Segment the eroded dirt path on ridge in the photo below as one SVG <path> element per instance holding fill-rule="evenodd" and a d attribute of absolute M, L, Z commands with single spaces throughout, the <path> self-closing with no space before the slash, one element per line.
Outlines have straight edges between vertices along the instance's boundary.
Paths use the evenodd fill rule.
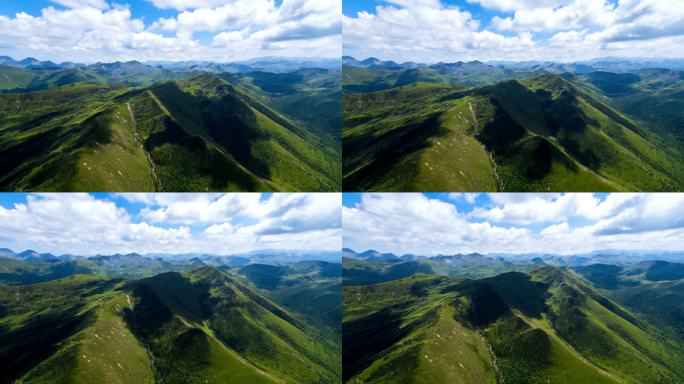
<path fill-rule="evenodd" d="M 139 133 L 137 129 L 137 122 L 131 108 L 130 102 L 127 102 L 126 105 L 132 120 L 133 129 L 134 137 L 137 143 L 145 154 L 148 161 L 155 186 L 155 189 L 159 192 L 163 191 L 162 183 L 157 174 L 155 164 L 152 159 L 150 153 L 146 151 L 140 137 Z"/>

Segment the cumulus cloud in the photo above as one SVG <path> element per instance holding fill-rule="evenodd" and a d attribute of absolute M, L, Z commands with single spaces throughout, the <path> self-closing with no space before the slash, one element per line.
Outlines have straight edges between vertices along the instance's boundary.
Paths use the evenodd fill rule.
<path fill-rule="evenodd" d="M 422 1 L 385 1 L 375 8 L 375 13 L 365 12 L 343 17 L 344 30 L 343 53 L 361 57 L 374 56 L 385 59 L 431 62 L 479 59 L 526 60 L 549 60 L 574 61 L 606 56 L 642 56 L 681 57 L 684 53 L 684 47 L 681 43 L 684 32 L 684 8 L 679 0 L 620 0 L 616 2 L 607 0 L 469 0 L 460 7 L 451 6 L 440 0 Z M 497 12 L 491 19 L 477 19 L 469 10 L 472 3 Z"/>
<path fill-rule="evenodd" d="M 208 8 L 220 6 L 230 2 L 230 0 L 145 0 L 152 3 L 156 7 L 162 9 L 170 9 L 183 10 L 203 8 Z"/>
<path fill-rule="evenodd" d="M 481 5 L 482 7 L 504 11 L 528 10 L 543 7 L 556 7 L 563 4 L 566 0 L 465 0 L 469 3 L 476 3 Z"/>
<path fill-rule="evenodd" d="M 122 194 L 103 199 L 87 194 L 35 194 L 26 196 L 26 201 L 10 207 L 0 206 L 0 239 L 2 246 L 20 250 L 28 248 L 56 253 L 89 254 L 110 254 L 118 252 L 166 252 L 170 253 L 203 252 L 224 254 L 269 248 L 286 249 L 337 250 L 341 245 L 341 194 L 280 194 L 268 196 L 257 194 Z M 132 208 L 116 202 L 122 199 L 134 205 L 144 205 L 141 209 Z"/>
<path fill-rule="evenodd" d="M 106 9 L 110 7 L 105 0 L 49 0 L 52 2 L 66 7 L 73 8 L 79 8 L 90 7 L 100 9 Z"/>
<path fill-rule="evenodd" d="M 486 222 L 471 222 L 450 203 L 436 199 L 432 199 L 420 194 L 364 194 L 360 203 L 356 207 L 343 207 L 343 242 L 346 247 L 362 250 L 370 248 L 383 251 L 434 255 L 440 253 L 447 254 L 451 253 L 495 250 L 500 243 L 512 245 L 521 242 L 529 237 L 529 232 L 526 228 L 496 226 Z"/>
<path fill-rule="evenodd" d="M 431 198 L 421 194 L 384 194 L 380 195 L 362 195 L 361 202 L 354 206 L 343 208 L 343 245 L 360 251 L 371 248 L 384 252 L 413 253 L 428 255 L 478 252 L 482 253 L 497 252 L 523 253 L 527 252 L 580 253 L 603 249 L 647 249 L 680 250 L 684 247 L 684 194 L 611 194 L 606 196 L 587 194 L 492 194 L 469 200 L 474 207 L 469 213 L 462 212 L 450 202 Z M 464 201 L 465 195 L 450 195 L 448 199 Z"/>
<path fill-rule="evenodd" d="M 533 32 L 564 30 L 570 30 L 598 25 L 608 25 L 615 21 L 614 6 L 609 2 L 605 0 L 576 0 L 556 8 L 549 6 L 520 10 L 516 10 L 514 16 L 505 18 L 495 17 L 492 20 L 492 25 L 496 28 L 501 30 L 535 31 Z"/>
<path fill-rule="evenodd" d="M 163 9 L 176 9 L 177 15 L 155 19 L 133 17 L 132 7 L 139 5 L 99 0 L 54 0 L 53 2 L 67 8 L 46 7 L 37 16 L 22 12 L 15 15 L 0 15 L 0 46 L 6 47 L 3 53 L 22 58 L 30 55 L 44 60 L 86 62 L 124 60 L 204 60 L 233 61 L 262 56 L 314 57 L 339 57 L 341 46 L 341 3 L 334 0 L 285 0 L 279 5 L 272 0 L 243 0 L 205 1 L 153 0 L 153 5 Z M 199 38 L 198 33 L 209 34 L 210 38 Z"/>

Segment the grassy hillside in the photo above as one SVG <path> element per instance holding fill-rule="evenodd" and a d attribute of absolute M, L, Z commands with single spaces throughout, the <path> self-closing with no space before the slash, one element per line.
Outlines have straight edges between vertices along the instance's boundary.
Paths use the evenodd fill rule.
<path fill-rule="evenodd" d="M 336 149 L 339 155 L 341 136 L 341 96 L 340 71 L 312 68 L 308 68 L 289 73 L 252 72 L 245 74 L 220 74 L 224 79 L 245 89 L 257 99 L 263 100 L 269 105 L 304 124 L 308 125 L 320 140 Z"/>
<path fill-rule="evenodd" d="M 432 83 L 416 83 L 379 92 L 345 93 L 343 101 L 344 190 L 403 191 L 612 191 L 616 190 L 659 191 L 679 190 L 684 182 L 684 156 L 677 146 L 659 136 L 658 131 L 641 124 L 610 106 L 606 101 L 556 75 L 541 74 L 525 80 L 510 80 L 478 88 Z"/>
<path fill-rule="evenodd" d="M 1 65 L 0 66 L 0 91 L 17 89 L 21 89 L 27 87 L 37 75 L 33 71 Z"/>
<path fill-rule="evenodd" d="M 135 278 L 149 277 L 160 273 L 181 270 L 185 268 L 156 259 L 152 259 L 135 254 L 124 255 L 102 256 L 69 260 L 32 260 L 28 261 L 8 259 L 0 257 L 0 284 L 11 285 L 18 285 L 29 284 L 53 280 L 77 274 L 94 274 L 114 277 Z"/>
<path fill-rule="evenodd" d="M 368 285 L 400 279 L 418 274 L 432 274 L 442 276 L 461 276 L 471 278 L 481 278 L 494 276 L 501 273 L 525 269 L 525 266 L 515 265 L 508 262 L 491 258 L 476 254 L 466 255 L 443 256 L 428 258 L 421 258 L 414 260 L 391 259 L 387 260 L 361 260 L 350 258 L 343 258 L 343 284 L 348 285 Z"/>
<path fill-rule="evenodd" d="M 684 265 L 680 264 L 661 261 L 651 261 L 629 266 L 617 266 L 600 264 L 583 267 L 574 267 L 573 271 L 590 283 L 600 289 L 612 299 L 629 308 L 645 314 L 650 322 L 657 325 L 672 337 L 678 340 L 684 340 L 684 329 L 681 325 L 684 321 Z"/>
<path fill-rule="evenodd" d="M 477 280 L 429 275 L 419 275 L 374 285 L 345 286 L 343 294 L 344 306 L 343 334 L 344 350 L 344 382 L 385 383 L 460 382 L 561 383 L 587 382 L 598 383 L 674 383 L 682 380 L 684 351 L 678 343 L 647 322 L 640 312 L 632 312 L 601 295 L 598 291 L 567 273 L 551 267 L 539 267 L 526 273 L 512 272 Z"/>
<path fill-rule="evenodd" d="M 287 117 L 213 75 L 199 74 L 188 79 L 159 82 L 146 88 L 134 88 L 93 83 L 73 83 L 39 92 L 0 95 L 0 186 L 3 190 L 112 191 L 189 191 L 339 190 L 339 166 L 334 157 L 335 150 L 321 143 L 309 129 L 294 123 Z"/>
<path fill-rule="evenodd" d="M 184 273 L 170 272 L 139 280 L 127 280 L 89 275 L 76 275 L 31 285 L 0 286 L 0 368 L 3 373 L 1 382 L 34 383 L 90 383 L 95 382 L 128 383 L 212 383 L 235 382 L 266 383 L 339 383 L 339 341 L 317 330 L 307 317 L 280 306 L 261 294 L 215 268 L 201 267 Z"/>

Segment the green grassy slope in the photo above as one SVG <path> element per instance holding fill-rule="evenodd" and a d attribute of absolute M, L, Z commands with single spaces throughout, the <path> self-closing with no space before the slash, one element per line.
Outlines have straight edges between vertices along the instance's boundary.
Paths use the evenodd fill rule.
<path fill-rule="evenodd" d="M 361 260 L 349 258 L 343 258 L 343 285 L 364 285 L 373 284 L 395 280 L 418 274 L 432 274 L 442 276 L 459 276 L 471 278 L 478 278 L 491 277 L 506 272 L 523 270 L 527 267 L 512 264 L 501 260 L 494 259 L 476 254 L 466 255 L 443 256 L 428 258 L 423 258 L 411 261 L 393 260 Z"/>
<path fill-rule="evenodd" d="M 229 382 L 270 383 L 339 383 L 339 341 L 330 334 L 318 331 L 316 325 L 297 312 L 291 312 L 215 268 L 203 267 L 182 274 L 172 272 L 132 281 L 87 275 L 77 275 L 32 285 L 0 286 L 0 369 L 3 373 L 0 382 L 35 383 L 84 383 L 101 382 L 124 383 L 220 383 Z"/>
<path fill-rule="evenodd" d="M 471 62 L 443 63 L 430 66 L 421 66 L 414 68 L 362 68 L 353 66 L 343 65 L 342 72 L 342 88 L 345 93 L 363 93 L 380 91 L 417 83 L 428 83 L 455 84 L 463 86 L 478 86 L 491 85 L 503 80 L 528 76 L 528 71 L 514 72 L 510 70 L 481 63 L 477 61 Z"/>
<path fill-rule="evenodd" d="M 681 364 L 684 360 L 684 349 L 642 318 L 643 314 L 628 311 L 571 275 L 554 268 L 542 267 L 526 273 L 512 272 L 485 279 L 471 280 L 420 275 L 375 285 L 345 286 L 343 296 L 345 306 L 343 328 L 345 382 L 394 382 L 411 383 L 445 379 L 451 382 L 573 383 L 578 382 L 607 383 L 674 383 L 682 380 Z"/>
<path fill-rule="evenodd" d="M 318 261 L 303 261 L 284 266 L 275 266 L 259 264 L 252 264 L 242 268 L 238 271 L 238 276 L 243 276 L 258 289 L 264 290 L 266 295 L 282 306 L 289 308 L 307 317 L 311 322 L 321 326 L 320 330 L 333 334 L 333 339 L 339 339 L 342 308 L 341 301 L 342 265 L 338 263 L 333 263 Z"/>
<path fill-rule="evenodd" d="M 341 72 L 337 70 L 329 70 L 313 68 L 309 68 L 282 74 L 263 72 L 253 72 L 245 74 L 220 74 L 224 79 L 239 86 L 249 92 L 255 99 L 260 100 L 289 116 L 308 126 L 322 142 L 339 153 L 340 149 L 339 145 L 341 138 Z"/>
<path fill-rule="evenodd" d="M 684 132 L 680 129 L 684 123 L 684 72 L 664 69 L 644 69 L 629 73 L 619 73 L 599 72 L 573 77 L 573 80 L 598 97 L 602 97 L 607 103 L 637 119 L 654 130 L 667 142 L 670 137 L 680 145 L 684 144 Z"/>
<path fill-rule="evenodd" d="M 329 351 L 330 341 L 318 337 L 306 323 L 256 293 L 237 284 L 220 271 L 209 267 L 204 267 L 182 275 L 175 273 L 164 274 L 137 282 L 134 286 L 135 305 L 140 305 L 141 313 L 135 313 L 135 326 L 159 360 L 159 370 L 162 377 L 180 377 L 187 369 L 177 372 L 176 354 L 168 350 L 169 343 L 178 344 L 179 328 L 188 332 L 192 343 L 204 343 L 204 339 L 212 339 L 228 348 L 242 359 L 244 370 L 260 375 L 275 377 L 281 382 L 304 383 L 336 383 L 336 371 L 339 367 L 334 353 Z M 148 324 L 162 325 L 152 327 Z"/>
<path fill-rule="evenodd" d="M 427 190 L 444 191 L 559 191 L 678 190 L 684 181 L 684 158 L 677 148 L 662 141 L 655 131 L 646 128 L 559 76 L 543 74 L 524 81 L 511 80 L 480 88 L 470 89 L 449 85 L 417 83 L 385 91 L 344 95 L 343 144 L 344 154 L 344 190 L 407 191 Z"/>
<path fill-rule="evenodd" d="M 602 290 L 608 296 L 623 305 L 647 316 L 648 320 L 666 332 L 669 336 L 679 340 L 684 340 L 684 329 L 681 325 L 684 320 L 684 265 L 680 264 L 661 261 L 652 261 L 630 266 L 617 266 L 600 264 L 583 267 L 576 267 L 572 270 L 591 284 Z"/>
<path fill-rule="evenodd" d="M 33 71 L 0 65 L 0 91 L 18 89 L 24 88 L 29 85 L 36 76 L 36 75 Z"/>
<path fill-rule="evenodd" d="M 160 260 L 143 257 L 139 255 L 118 255 L 87 258 L 65 261 L 58 260 L 42 261 L 25 261 L 0 258 L 0 284 L 15 285 L 30 284 L 53 280 L 79 274 L 93 274 L 113 277 L 134 278 L 149 277 L 160 273 L 181 270 L 185 267 L 170 264 Z"/>
<path fill-rule="evenodd" d="M 333 150 L 321 144 L 310 131 L 293 123 L 289 119 L 215 76 L 200 74 L 185 80 L 160 82 L 147 88 L 134 88 L 100 85 L 93 83 L 74 83 L 40 92 L 0 95 L 0 186 L 5 190 L 107 191 L 182 191 L 339 190 L 339 162 L 329 155 Z"/>

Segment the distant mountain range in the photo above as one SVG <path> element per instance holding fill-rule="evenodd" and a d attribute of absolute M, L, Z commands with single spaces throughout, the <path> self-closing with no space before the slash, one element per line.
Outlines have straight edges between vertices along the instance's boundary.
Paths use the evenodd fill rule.
<path fill-rule="evenodd" d="M 254 263 L 240 267 L 206 265 L 200 257 L 173 264 L 159 258 L 144 257 L 138 254 L 80 257 L 66 255 L 58 257 L 29 250 L 19 253 L 2 248 L 0 257 L 0 383 L 78 382 L 203 384 L 207 382 L 273 384 L 334 384 L 340 382 L 341 364 L 341 264 L 322 261 L 300 261 L 278 266 Z"/>
<path fill-rule="evenodd" d="M 558 255 L 547 253 L 481 255 L 477 253 L 433 256 L 398 255 L 368 250 L 360 253 L 346 247 L 343 251 L 343 383 L 416 383 L 430 382 L 568 384 L 579 383 L 679 383 L 684 377 L 684 252 L 604 250 L 575 255 Z"/>
<path fill-rule="evenodd" d="M 179 63 L 164 65 L 147 65 L 137 61 L 58 66 L 29 59 L 17 62 L 6 59 L 0 62 L 0 125 L 3 129 L 0 145 L 0 190 L 97 191 L 336 191 L 341 189 L 341 106 L 340 69 L 324 61 L 262 60 L 245 64 Z M 331 68 L 301 67 L 319 63 Z"/>
<path fill-rule="evenodd" d="M 449 63 L 425 64 L 427 63 L 385 61 L 372 57 L 360 60 L 350 56 L 342 56 L 342 65 L 364 68 L 381 69 L 397 68 L 410 69 L 424 67 L 432 68 L 442 66 L 449 66 L 470 64 L 474 65 L 481 64 L 506 68 L 513 70 L 544 70 L 555 73 L 569 72 L 574 73 L 587 73 L 599 71 L 621 72 L 649 68 L 659 68 L 675 70 L 684 70 L 684 58 L 676 59 L 636 58 L 598 58 L 590 60 L 573 62 L 541 61 L 472 61 L 466 62 L 460 61 Z"/>
<path fill-rule="evenodd" d="M 392 253 L 382 253 L 371 249 L 361 252 L 348 248 L 343 248 L 342 253 L 343 258 L 355 259 L 369 261 L 406 261 L 427 260 L 440 261 L 458 258 L 474 258 L 504 261 L 514 264 L 538 264 L 542 262 L 547 265 L 558 266 L 583 266 L 601 263 L 619 265 L 630 265 L 648 261 L 659 260 L 673 262 L 684 263 L 684 251 L 634 250 L 599 250 L 591 252 L 576 254 L 526 253 L 519 254 L 513 253 L 494 253 L 482 254 L 476 253 L 448 255 L 437 255 L 431 256 L 408 254 L 399 256 Z"/>
<path fill-rule="evenodd" d="M 177 70 L 182 69 L 199 70 L 217 73 L 227 72 L 234 73 L 243 73 L 259 71 L 264 71 L 278 73 L 284 73 L 306 68 L 340 69 L 341 60 L 329 58 L 291 58 L 265 57 L 233 62 L 197 61 L 150 61 L 142 63 L 138 61 L 116 62 L 110 64 L 115 65 L 137 65 L 141 64 Z M 98 67 L 108 63 L 100 63 L 88 64 L 68 62 L 55 63 L 49 60 L 43 61 L 30 57 L 18 60 L 8 56 L 0 56 L 0 65 L 17 68 L 32 69 L 54 69 Z"/>
<path fill-rule="evenodd" d="M 271 264 L 286 264 L 299 261 L 316 260 L 338 262 L 342 259 L 339 251 L 306 251 L 267 249 L 229 255 L 223 255 L 200 253 L 184 253 L 180 254 L 162 253 L 152 253 L 141 255 L 136 253 L 108 255 L 74 255 L 70 254 L 56 255 L 49 253 L 42 253 L 29 249 L 19 253 L 7 248 L 0 248 L 0 257 L 9 259 L 18 260 L 68 261 L 81 259 L 96 260 L 111 258 L 134 257 L 161 260 L 169 262 L 184 264 L 193 259 L 199 259 L 203 261 L 221 261 L 221 264 L 207 263 L 213 265 L 234 265 L 229 262 L 234 259 L 238 264 L 248 264 L 257 262 Z"/>
<path fill-rule="evenodd" d="M 499 272 L 476 278 L 455 274 L 445 276 L 426 271 L 381 282 L 348 284 L 347 265 L 345 271 L 343 330 L 343 382 L 410 383 L 434 382 L 567 384 L 578 383 L 677 383 L 684 379 L 684 357 L 682 325 L 684 264 L 652 262 L 626 267 L 599 264 L 587 267 L 559 268 L 544 265 Z M 375 262 L 355 260 L 354 272 L 375 268 Z"/>
<path fill-rule="evenodd" d="M 356 63 L 347 57 L 342 73 L 343 103 L 343 191 L 483 191 L 546 192 L 619 191 L 680 191 L 684 186 L 684 71 L 650 67 L 654 62 L 637 62 L 633 67 L 616 60 L 609 63 L 623 67 L 610 71 L 593 63 L 548 63 L 524 65 L 492 65 L 478 61 L 404 66 L 372 59 Z"/>

